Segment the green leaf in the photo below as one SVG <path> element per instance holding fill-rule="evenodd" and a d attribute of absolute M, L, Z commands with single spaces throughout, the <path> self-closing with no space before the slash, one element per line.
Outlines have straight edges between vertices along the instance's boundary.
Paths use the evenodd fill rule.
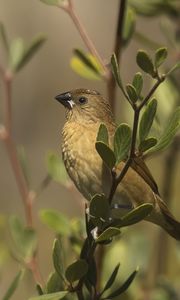
<path fill-rule="evenodd" d="M 72 69 L 79 75 L 82 77 L 92 80 L 101 80 L 103 72 L 102 68 L 98 61 L 97 60 L 92 54 L 86 53 L 83 51 L 79 49 L 75 49 L 74 52 L 74 56 L 71 60 L 70 64 Z"/>
<path fill-rule="evenodd" d="M 10 45 L 9 62 L 10 69 L 15 72 L 16 72 L 17 69 L 23 58 L 24 52 L 25 47 L 24 42 L 22 38 L 16 38 L 16 39 L 12 41 Z"/>
<path fill-rule="evenodd" d="M 169 76 L 170 75 L 177 70 L 180 69 L 180 61 L 176 63 L 166 74 L 166 76 Z"/>
<path fill-rule="evenodd" d="M 138 99 L 138 94 L 137 96 L 136 90 L 133 85 L 129 84 L 126 85 L 126 90 L 130 100 L 135 103 Z"/>
<path fill-rule="evenodd" d="M 137 72 L 134 77 L 133 80 L 132 84 L 134 87 L 138 96 L 140 96 L 142 89 L 143 85 L 143 81 L 142 74 L 139 72 Z"/>
<path fill-rule="evenodd" d="M 11 299 L 11 298 L 16 290 L 19 284 L 23 277 L 24 273 L 24 271 L 20 270 L 13 280 L 6 293 L 2 299 L 3 300 L 7 300 Z"/>
<path fill-rule="evenodd" d="M 128 3 L 129 5 L 133 7 L 137 14 L 148 17 L 153 16 L 155 16 L 163 13 L 161 12 L 164 12 L 165 8 L 168 4 L 168 2 L 163 0 L 140 0 L 142 1 L 136 0 L 129 0 Z"/>
<path fill-rule="evenodd" d="M 168 51 L 167 53 L 167 48 L 163 47 L 158 49 L 157 48 L 155 55 L 155 61 L 154 63 L 156 68 L 158 68 L 162 63 L 163 65 L 163 63 L 167 57 Z"/>
<path fill-rule="evenodd" d="M 2 22 L 0 22 L 0 38 L 2 41 L 4 47 L 7 53 L 9 52 L 9 44 L 8 39 L 5 28 Z"/>
<path fill-rule="evenodd" d="M 35 231 L 31 228 L 29 228 L 24 226 L 19 218 L 15 216 L 11 216 L 9 221 L 11 234 L 17 248 L 23 257 L 24 259 L 28 259 L 32 256 L 34 251 L 35 251 L 37 243 L 37 236 Z"/>
<path fill-rule="evenodd" d="M 107 298 L 105 299 L 112 299 L 120 295 L 126 291 L 127 290 L 134 279 L 138 271 L 138 269 L 134 271 L 128 278 L 121 287 L 116 290 L 109 295 L 105 297 Z"/>
<path fill-rule="evenodd" d="M 100 234 L 96 240 L 97 244 L 99 242 L 105 241 L 109 239 L 111 239 L 115 236 L 120 234 L 122 232 L 118 229 L 120 228 L 112 227 L 107 228 L 106 230 L 104 230 L 102 234 Z"/>
<path fill-rule="evenodd" d="M 157 101 L 154 97 L 147 105 L 144 111 L 140 121 L 139 128 L 139 137 L 140 143 L 145 140 L 148 135 L 150 130 L 156 113 L 157 107 Z"/>
<path fill-rule="evenodd" d="M 111 64 L 112 72 L 116 81 L 118 85 L 125 97 L 126 97 L 126 95 L 122 82 L 120 75 L 119 68 L 116 56 L 113 52 L 113 54 L 111 58 Z"/>
<path fill-rule="evenodd" d="M 64 271 L 62 255 L 62 246 L 59 239 L 55 239 L 53 247 L 53 261 L 54 267 L 57 273 L 60 277 L 61 278 L 64 280 Z"/>
<path fill-rule="evenodd" d="M 145 153 L 151 153 L 162 150 L 166 149 L 171 143 L 175 135 L 179 129 L 180 127 L 180 107 L 178 107 L 173 114 L 169 122 L 162 135 L 158 141 L 158 143 L 152 148 L 148 151 Z"/>
<path fill-rule="evenodd" d="M 98 143 L 99 141 L 102 142 L 107 145 L 109 144 L 108 139 L 109 141 L 108 135 L 108 131 L 106 126 L 104 125 L 106 124 L 101 124 L 99 128 L 96 140 Z"/>
<path fill-rule="evenodd" d="M 117 276 L 120 265 L 120 263 L 118 263 L 114 269 L 107 282 L 104 287 L 102 293 L 101 291 L 101 296 L 104 292 L 105 291 L 111 287 L 115 280 Z"/>
<path fill-rule="evenodd" d="M 126 46 L 129 42 L 133 34 L 135 29 L 136 15 L 134 10 L 128 6 L 126 12 L 123 28 L 123 45 Z"/>
<path fill-rule="evenodd" d="M 49 209 L 43 209 L 45 210 L 41 210 L 40 215 L 41 221 L 56 232 L 57 233 L 63 236 L 69 236 L 71 232 L 71 229 L 69 219 L 65 217 L 65 215 L 57 211 Z"/>
<path fill-rule="evenodd" d="M 67 267 L 65 274 L 67 280 L 72 283 L 80 279 L 86 275 L 88 271 L 88 266 L 87 262 L 83 259 L 80 259 L 76 261 L 72 264 Z"/>
<path fill-rule="evenodd" d="M 147 53 L 143 50 L 139 50 L 136 57 L 136 61 L 138 65 L 144 72 L 150 74 L 153 78 L 156 75 L 154 69 L 153 63 L 151 59 Z"/>
<path fill-rule="evenodd" d="M 116 160 L 115 155 L 111 148 L 108 147 L 105 143 L 101 142 L 96 142 L 95 146 L 98 153 L 104 162 L 107 166 L 108 167 L 111 169 L 115 166 Z"/>
<path fill-rule="evenodd" d="M 155 146 L 157 143 L 158 142 L 156 138 L 152 137 L 149 138 L 144 140 L 139 144 L 139 148 L 138 146 L 140 152 L 144 152 Z"/>
<path fill-rule="evenodd" d="M 120 219 L 122 220 L 115 225 L 119 227 L 119 228 L 127 226 L 132 225 L 141 221 L 147 217 L 151 212 L 153 208 L 153 205 L 149 203 L 145 203 L 141 205 L 132 210 Z"/>
<path fill-rule="evenodd" d="M 35 297 L 29 298 L 29 300 L 59 300 L 65 297 L 69 292 L 67 291 L 58 291 L 60 292 L 48 294 Z"/>
<path fill-rule="evenodd" d="M 42 45 L 44 42 L 46 38 L 44 36 L 40 35 L 40 36 L 35 37 L 27 47 L 25 47 L 24 42 L 22 38 L 18 38 L 13 41 L 12 42 L 10 46 L 9 64 L 12 71 L 16 72 L 20 70 L 25 64 L 29 62 L 29 61 L 37 51 Z"/>
<path fill-rule="evenodd" d="M 51 177 L 54 180 L 58 182 L 63 183 L 67 181 L 67 173 L 65 169 L 64 164 L 60 156 L 50 152 L 47 157 L 47 167 L 48 173 Z"/>
<path fill-rule="evenodd" d="M 170 117 L 173 113 L 177 105 L 179 98 L 179 87 L 178 87 L 171 77 L 175 77 L 172 75 L 170 77 L 166 77 L 166 79 L 159 87 L 156 91 L 154 95 L 155 98 L 158 99 L 158 107 L 157 114 L 154 121 L 153 127 L 154 133 L 158 132 L 158 140 L 161 132 L 165 129 L 168 123 L 168 121 Z"/>
<path fill-rule="evenodd" d="M 62 3 L 66 1 L 64 0 L 39 0 L 42 2 L 48 5 L 55 6 L 60 6 L 62 4 L 64 4 Z"/>
<path fill-rule="evenodd" d="M 49 277 L 46 285 L 46 289 L 48 294 L 57 292 L 63 289 L 64 288 L 61 277 L 56 273 L 58 272 L 55 272 L 51 273 Z"/>
<path fill-rule="evenodd" d="M 21 59 L 17 65 L 15 69 L 15 71 L 19 71 L 21 69 L 28 63 L 41 47 L 44 43 L 46 41 L 46 37 L 45 36 L 41 34 L 33 38 L 29 45 L 26 47 L 25 47 L 23 55 Z"/>
<path fill-rule="evenodd" d="M 109 203 L 105 195 L 101 194 L 98 194 L 94 195 L 90 202 L 89 211 L 90 216 L 101 219 L 103 221 L 107 221 L 109 219 L 110 213 L 110 208 Z"/>
<path fill-rule="evenodd" d="M 123 123 L 119 125 L 115 132 L 114 139 L 114 151 L 116 159 L 116 164 L 123 160 L 127 157 L 130 148 L 131 142 L 131 131 L 130 127 L 126 124 L 123 124 Z"/>

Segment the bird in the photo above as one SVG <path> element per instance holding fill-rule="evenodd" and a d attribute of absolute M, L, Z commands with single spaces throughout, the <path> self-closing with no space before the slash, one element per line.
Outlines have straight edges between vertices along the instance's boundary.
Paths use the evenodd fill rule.
<path fill-rule="evenodd" d="M 101 124 L 105 125 L 108 131 L 111 146 L 112 146 L 114 134 L 117 126 L 108 100 L 97 91 L 83 88 L 80 88 L 59 94 L 54 98 L 65 107 L 65 123 L 62 132 L 62 156 L 67 172 L 77 188 L 86 200 L 90 201 L 95 194 L 104 194 L 107 198 L 111 190 L 112 179 L 111 172 L 103 162 L 96 150 L 95 145 L 98 131 Z M 113 203 L 118 203 L 121 199 L 132 204 L 133 208 L 145 203 L 153 204 L 153 208 L 146 220 L 162 227 L 169 235 L 177 240 L 180 240 L 180 222 L 178 222 L 169 210 L 167 206 L 160 196 L 157 185 L 143 159 L 138 156 L 133 162 L 117 188 L 113 199 Z M 120 173 L 126 163 L 123 161 L 116 166 L 115 172 Z"/>

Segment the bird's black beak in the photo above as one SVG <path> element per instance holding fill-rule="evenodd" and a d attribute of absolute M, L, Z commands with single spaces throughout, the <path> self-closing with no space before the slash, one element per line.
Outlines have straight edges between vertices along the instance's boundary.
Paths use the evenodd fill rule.
<path fill-rule="evenodd" d="M 55 99 L 66 107 L 70 109 L 72 108 L 74 102 L 73 102 L 71 93 L 70 92 L 67 92 L 60 94 L 56 96 L 55 95 Z"/>

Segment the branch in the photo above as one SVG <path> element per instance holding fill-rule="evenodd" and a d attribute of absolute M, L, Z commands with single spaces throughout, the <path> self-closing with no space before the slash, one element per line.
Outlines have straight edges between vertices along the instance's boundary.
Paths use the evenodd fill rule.
<path fill-rule="evenodd" d="M 113 170 L 112 173 L 112 185 L 108 199 L 109 201 L 109 203 L 111 203 L 114 195 L 119 184 L 123 179 L 132 163 L 134 157 L 136 156 L 135 151 L 136 142 L 138 126 L 139 122 L 139 116 L 142 109 L 147 103 L 148 102 L 155 91 L 159 86 L 165 79 L 165 76 L 162 76 L 157 78 L 157 81 L 151 89 L 147 95 L 142 102 L 138 105 L 135 104 L 133 105 L 132 106 L 134 110 L 134 114 L 133 127 L 131 144 L 130 153 L 128 158 L 122 170 L 118 176 L 116 176 L 116 174 Z"/>
<path fill-rule="evenodd" d="M 15 178 L 22 200 L 24 207 L 26 219 L 27 226 L 33 228 L 32 205 L 35 195 L 32 191 L 29 191 L 27 182 L 24 175 L 18 158 L 16 146 L 13 139 L 12 130 L 12 112 L 11 108 L 12 100 L 12 88 L 13 74 L 9 71 L 5 72 L 1 65 L 0 67 L 0 74 L 2 78 L 4 84 L 5 94 L 5 125 L 0 128 L 0 139 L 4 142 L 7 152 Z M 43 281 L 41 276 L 36 258 L 36 256 L 33 256 L 28 263 L 27 267 L 31 270 L 36 282 L 42 283 Z"/>
<path fill-rule="evenodd" d="M 126 8 L 126 0 L 120 0 L 119 7 L 118 19 L 116 33 L 114 49 L 114 52 L 117 58 L 117 60 L 119 63 L 121 58 L 123 46 L 123 27 L 125 14 Z M 115 108 L 115 104 L 116 86 L 116 81 L 111 71 L 107 84 L 108 98 L 110 102 L 112 109 L 113 112 Z"/>

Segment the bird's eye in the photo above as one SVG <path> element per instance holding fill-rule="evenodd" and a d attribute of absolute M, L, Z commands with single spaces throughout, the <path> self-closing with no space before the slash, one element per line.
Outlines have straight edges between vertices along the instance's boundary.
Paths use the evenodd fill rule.
<path fill-rule="evenodd" d="M 87 103 L 88 99 L 85 97 L 80 97 L 79 99 L 79 103 L 82 104 L 83 104 Z"/>

